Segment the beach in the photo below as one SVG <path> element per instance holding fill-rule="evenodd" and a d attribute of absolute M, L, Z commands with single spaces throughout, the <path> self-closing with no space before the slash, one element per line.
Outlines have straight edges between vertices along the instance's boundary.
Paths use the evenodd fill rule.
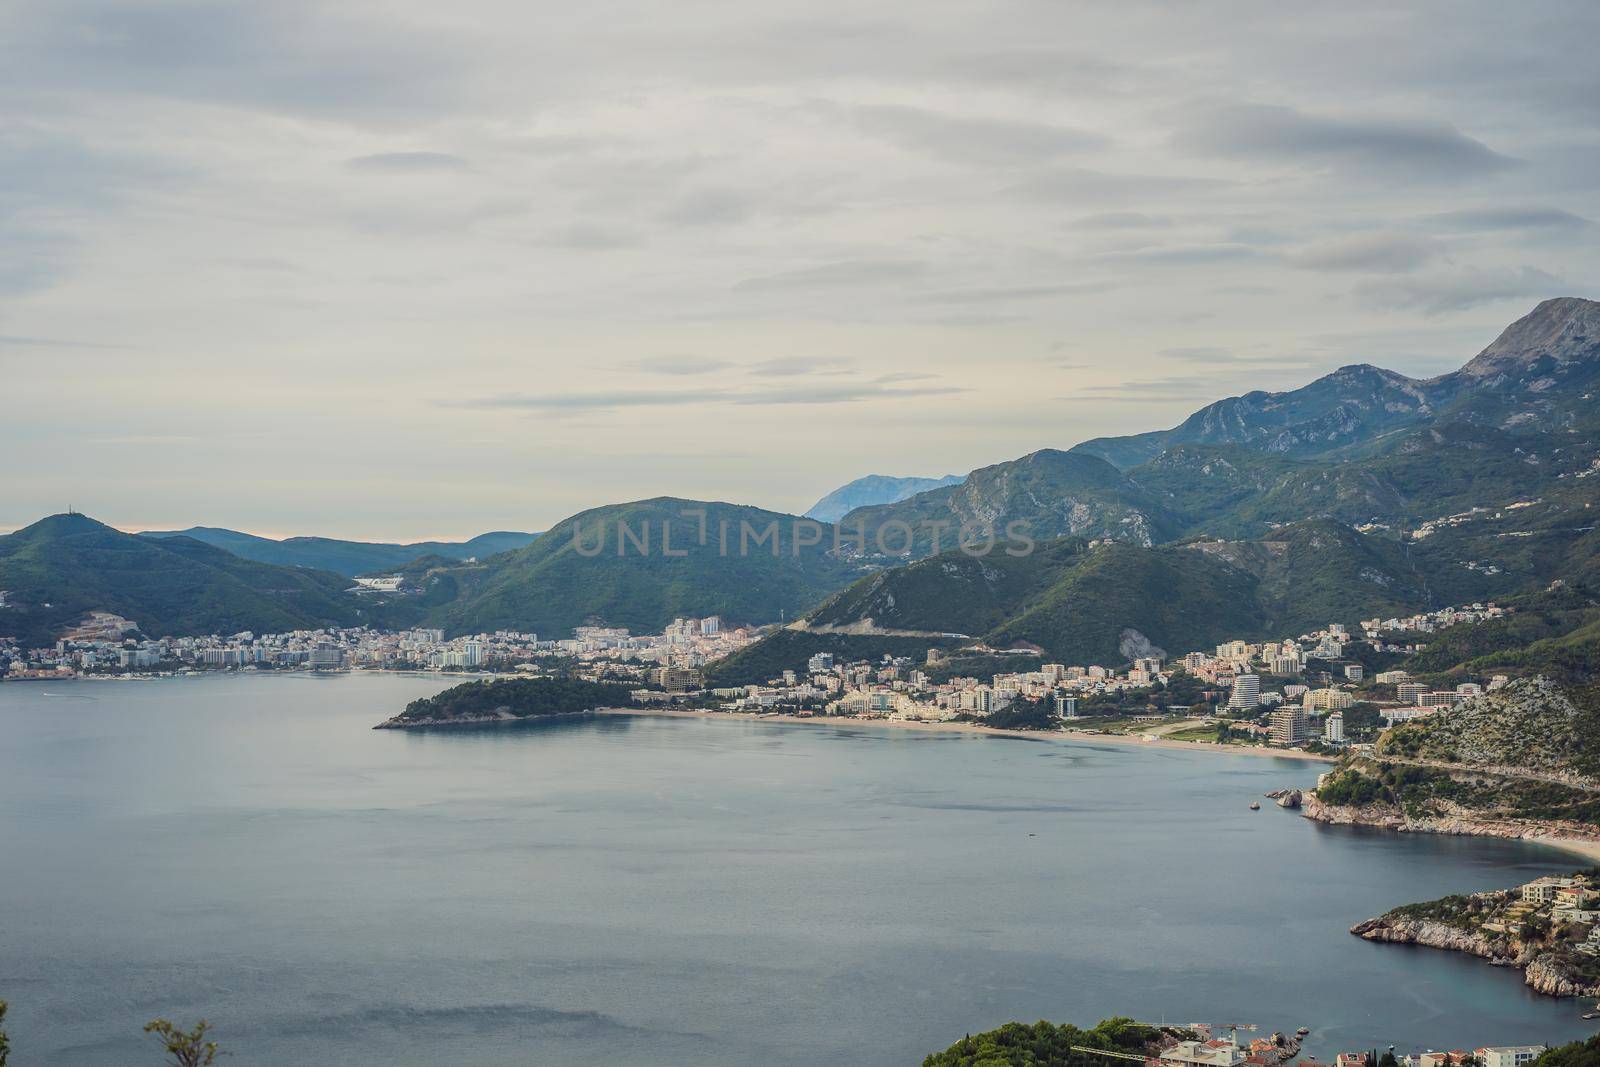
<path fill-rule="evenodd" d="M 771 722 L 802 725 L 847 725 L 953 734 L 975 734 L 1033 740 L 1064 741 L 1082 743 L 1128 745 L 1137 747 L 1192 751 L 1196 750 L 1328 763 L 1336 762 L 1333 757 L 1294 750 L 1252 746 L 1223 745 L 1213 742 L 1191 742 L 1124 734 L 1107 734 L 1068 730 L 1053 732 L 1002 729 L 964 722 L 931 722 L 843 716 L 799 716 L 779 713 L 759 714 L 693 709 L 641 708 L 596 708 L 596 714 L 684 718 L 703 718 L 748 722 Z"/>

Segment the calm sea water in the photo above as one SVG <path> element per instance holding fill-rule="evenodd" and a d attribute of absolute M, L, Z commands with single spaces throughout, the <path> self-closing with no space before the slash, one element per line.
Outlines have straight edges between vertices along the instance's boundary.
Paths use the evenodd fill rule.
<path fill-rule="evenodd" d="M 1551 850 L 1514 843 L 1389 835 L 1326 828 L 1252 800 L 1271 787 L 1311 785 L 1318 765 L 1249 757 L 843 727 L 617 718 L 530 727 L 417 734 L 367 728 L 445 682 L 403 677 L 221 677 L 140 683 L 0 684 L 0 997 L 11 1001 L 16 1063 L 88 1066 L 160 1061 L 139 1027 L 151 1017 L 211 1018 L 235 1065 L 910 1064 L 963 1035 L 1015 1018 L 1090 1022 L 1111 1015 L 1313 1028 L 1312 1050 L 1385 1045 L 1455 1047 L 1571 1038 L 1591 1032 L 1575 1004 L 1530 995 L 1515 974 L 1437 951 L 1370 945 L 1346 934 L 1347 925 L 1399 903 L 1509 884 L 1579 864 Z"/>

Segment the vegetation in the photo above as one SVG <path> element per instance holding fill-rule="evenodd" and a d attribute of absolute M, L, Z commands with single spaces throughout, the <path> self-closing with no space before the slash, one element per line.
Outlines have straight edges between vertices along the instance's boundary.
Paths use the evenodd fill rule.
<path fill-rule="evenodd" d="M 136 622 L 147 636 L 286 630 L 334 625 L 358 625 L 368 617 L 360 604 L 344 592 L 350 582 L 332 573 L 258 563 L 182 536 L 155 540 L 124 534 L 80 514 L 55 515 L 0 539 L 0 590 L 7 591 L 5 608 L 0 608 L 0 635 L 17 637 L 26 647 L 46 645 L 92 610 L 110 611 Z"/>
<path fill-rule="evenodd" d="M 734 654 L 709 665 L 705 672 L 708 687 L 725 687 L 763 683 L 788 669 L 803 672 L 811 656 L 818 653 L 832 653 L 840 663 L 858 660 L 881 660 L 883 656 L 908 657 L 922 662 L 930 648 L 948 647 L 957 643 L 955 639 L 842 634 L 779 629 Z"/>
<path fill-rule="evenodd" d="M 429 554 L 456 563 L 468 558 L 484 559 L 494 554 L 519 548 L 535 539 L 535 534 L 508 532 L 485 533 L 464 542 L 375 543 L 351 541 L 322 537 L 294 537 L 278 540 L 220 528 L 196 527 L 180 531 L 148 532 L 139 536 L 154 539 L 182 537 L 200 541 L 244 559 L 277 565 L 330 571 L 348 577 L 378 573 L 394 573 L 415 559 Z"/>
<path fill-rule="evenodd" d="M 1363 759 L 1352 761 L 1331 773 L 1315 794 L 1322 803 L 1337 806 L 1385 805 L 1415 819 L 1447 815 L 1458 809 L 1486 818 L 1510 818 L 1600 826 L 1600 793 L 1540 780 L 1467 773 Z"/>
<path fill-rule="evenodd" d="M 168 1056 L 167 1063 L 173 1067 L 211 1067 L 222 1053 L 217 1042 L 205 1039 L 212 1026 L 205 1019 L 200 1020 L 192 1030 L 185 1031 L 165 1019 L 155 1019 L 144 1027 L 145 1032 L 155 1034 Z"/>
<path fill-rule="evenodd" d="M 1106 1057 L 1072 1050 L 1074 1046 L 1120 1052 L 1141 1053 L 1153 1048 L 1163 1036 L 1192 1037 L 1188 1032 L 1147 1026 L 1126 1018 L 1113 1018 L 1102 1022 L 1092 1029 L 1083 1030 L 1069 1024 L 1056 1025 L 1043 1021 L 1028 1025 L 1013 1021 L 991 1031 L 965 1037 L 946 1050 L 927 1056 L 922 1067 L 1104 1067 Z"/>
<path fill-rule="evenodd" d="M 0 1000 L 0 1067 L 6 1067 L 9 1061 L 10 1044 L 9 1039 L 3 1025 L 8 1008 L 7 1001 Z"/>
<path fill-rule="evenodd" d="M 1024 537 L 1040 540 L 1063 537 L 1114 538 L 1137 544 L 1161 543 L 1177 535 L 1183 523 L 1156 496 L 1100 458 L 1082 453 L 1043 449 L 1018 459 L 973 471 L 961 484 L 924 492 L 900 502 L 856 509 L 839 522 L 850 535 L 862 531 L 868 551 L 917 558 L 935 554 L 935 530 L 942 524 L 941 549 L 955 548 L 962 529 L 978 541 Z"/>
<path fill-rule="evenodd" d="M 563 678 L 515 678 L 462 683 L 434 696 L 411 701 L 398 718 L 401 723 L 434 720 L 470 720 L 503 712 L 519 719 L 568 714 L 627 703 L 628 687 L 615 684 L 589 682 Z"/>
<path fill-rule="evenodd" d="M 1600 1034 L 1583 1041 L 1574 1042 L 1548 1050 L 1532 1062 L 1531 1067 L 1600 1067 Z"/>
<path fill-rule="evenodd" d="M 858 576 L 863 569 L 834 555 L 832 526 L 748 507 L 662 497 L 590 510 L 563 521 L 525 547 L 489 560 L 485 566 L 459 574 L 459 595 L 425 617 L 454 634 L 506 628 L 565 635 L 579 625 L 594 624 L 628 627 L 641 632 L 658 632 L 678 616 L 721 615 L 729 624 L 762 623 L 797 617 Z"/>

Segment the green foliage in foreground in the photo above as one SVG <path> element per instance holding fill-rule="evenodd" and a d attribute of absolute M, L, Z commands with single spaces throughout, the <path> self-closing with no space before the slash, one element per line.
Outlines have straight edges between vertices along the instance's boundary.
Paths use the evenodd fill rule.
<path fill-rule="evenodd" d="M 628 701 L 628 687 L 560 678 L 522 678 L 463 683 L 431 697 L 417 699 L 408 704 L 401 717 L 406 720 L 455 719 L 492 714 L 502 709 L 519 718 L 566 714 L 622 704 Z"/>
<path fill-rule="evenodd" d="M 4 1029 L 0 1027 L 0 1067 L 5 1067 L 9 1060 L 10 1043 Z M 3 1024 L 8 1007 L 7 1002 L 0 1000 L 0 1024 Z"/>
<path fill-rule="evenodd" d="M 1105 1067 L 1108 1059 L 1093 1054 L 1072 1051 L 1074 1045 L 1110 1051 L 1141 1053 L 1163 1034 L 1163 1030 L 1120 1017 L 1103 1021 L 1091 1030 L 1082 1030 L 1070 1024 L 1056 1025 L 1043 1021 L 1030 1025 L 1012 1022 L 992 1031 L 967 1036 L 944 1051 L 929 1055 L 923 1062 L 923 1067 L 1089 1067 Z"/>
<path fill-rule="evenodd" d="M 1447 814 L 1455 806 L 1483 816 L 1558 821 L 1600 826 L 1600 794 L 1547 781 L 1499 777 L 1468 772 L 1456 773 L 1434 768 L 1378 762 L 1338 769 L 1315 793 L 1324 804 L 1355 807 L 1376 803 L 1394 807 L 1413 819 Z"/>
<path fill-rule="evenodd" d="M 1551 1049 L 1533 1061 L 1532 1067 L 1600 1067 L 1600 1034 L 1583 1041 L 1575 1042 Z"/>
<path fill-rule="evenodd" d="M 165 1019 L 156 1019 L 145 1025 L 144 1032 L 156 1034 L 168 1056 L 167 1063 L 172 1067 L 212 1067 L 221 1051 L 217 1042 L 205 1040 L 211 1026 L 207 1020 L 201 1019 L 192 1030 L 185 1031 Z"/>

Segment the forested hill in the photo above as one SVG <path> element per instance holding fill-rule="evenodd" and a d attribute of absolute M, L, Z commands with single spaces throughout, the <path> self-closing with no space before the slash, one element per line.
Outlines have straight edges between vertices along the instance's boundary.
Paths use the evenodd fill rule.
<path fill-rule="evenodd" d="M 580 713 L 602 707 L 626 705 L 629 699 L 627 686 L 560 678 L 517 678 L 462 683 L 433 696 L 412 701 L 400 714 L 377 725 L 375 729 L 464 724 L 524 720 Z"/>

